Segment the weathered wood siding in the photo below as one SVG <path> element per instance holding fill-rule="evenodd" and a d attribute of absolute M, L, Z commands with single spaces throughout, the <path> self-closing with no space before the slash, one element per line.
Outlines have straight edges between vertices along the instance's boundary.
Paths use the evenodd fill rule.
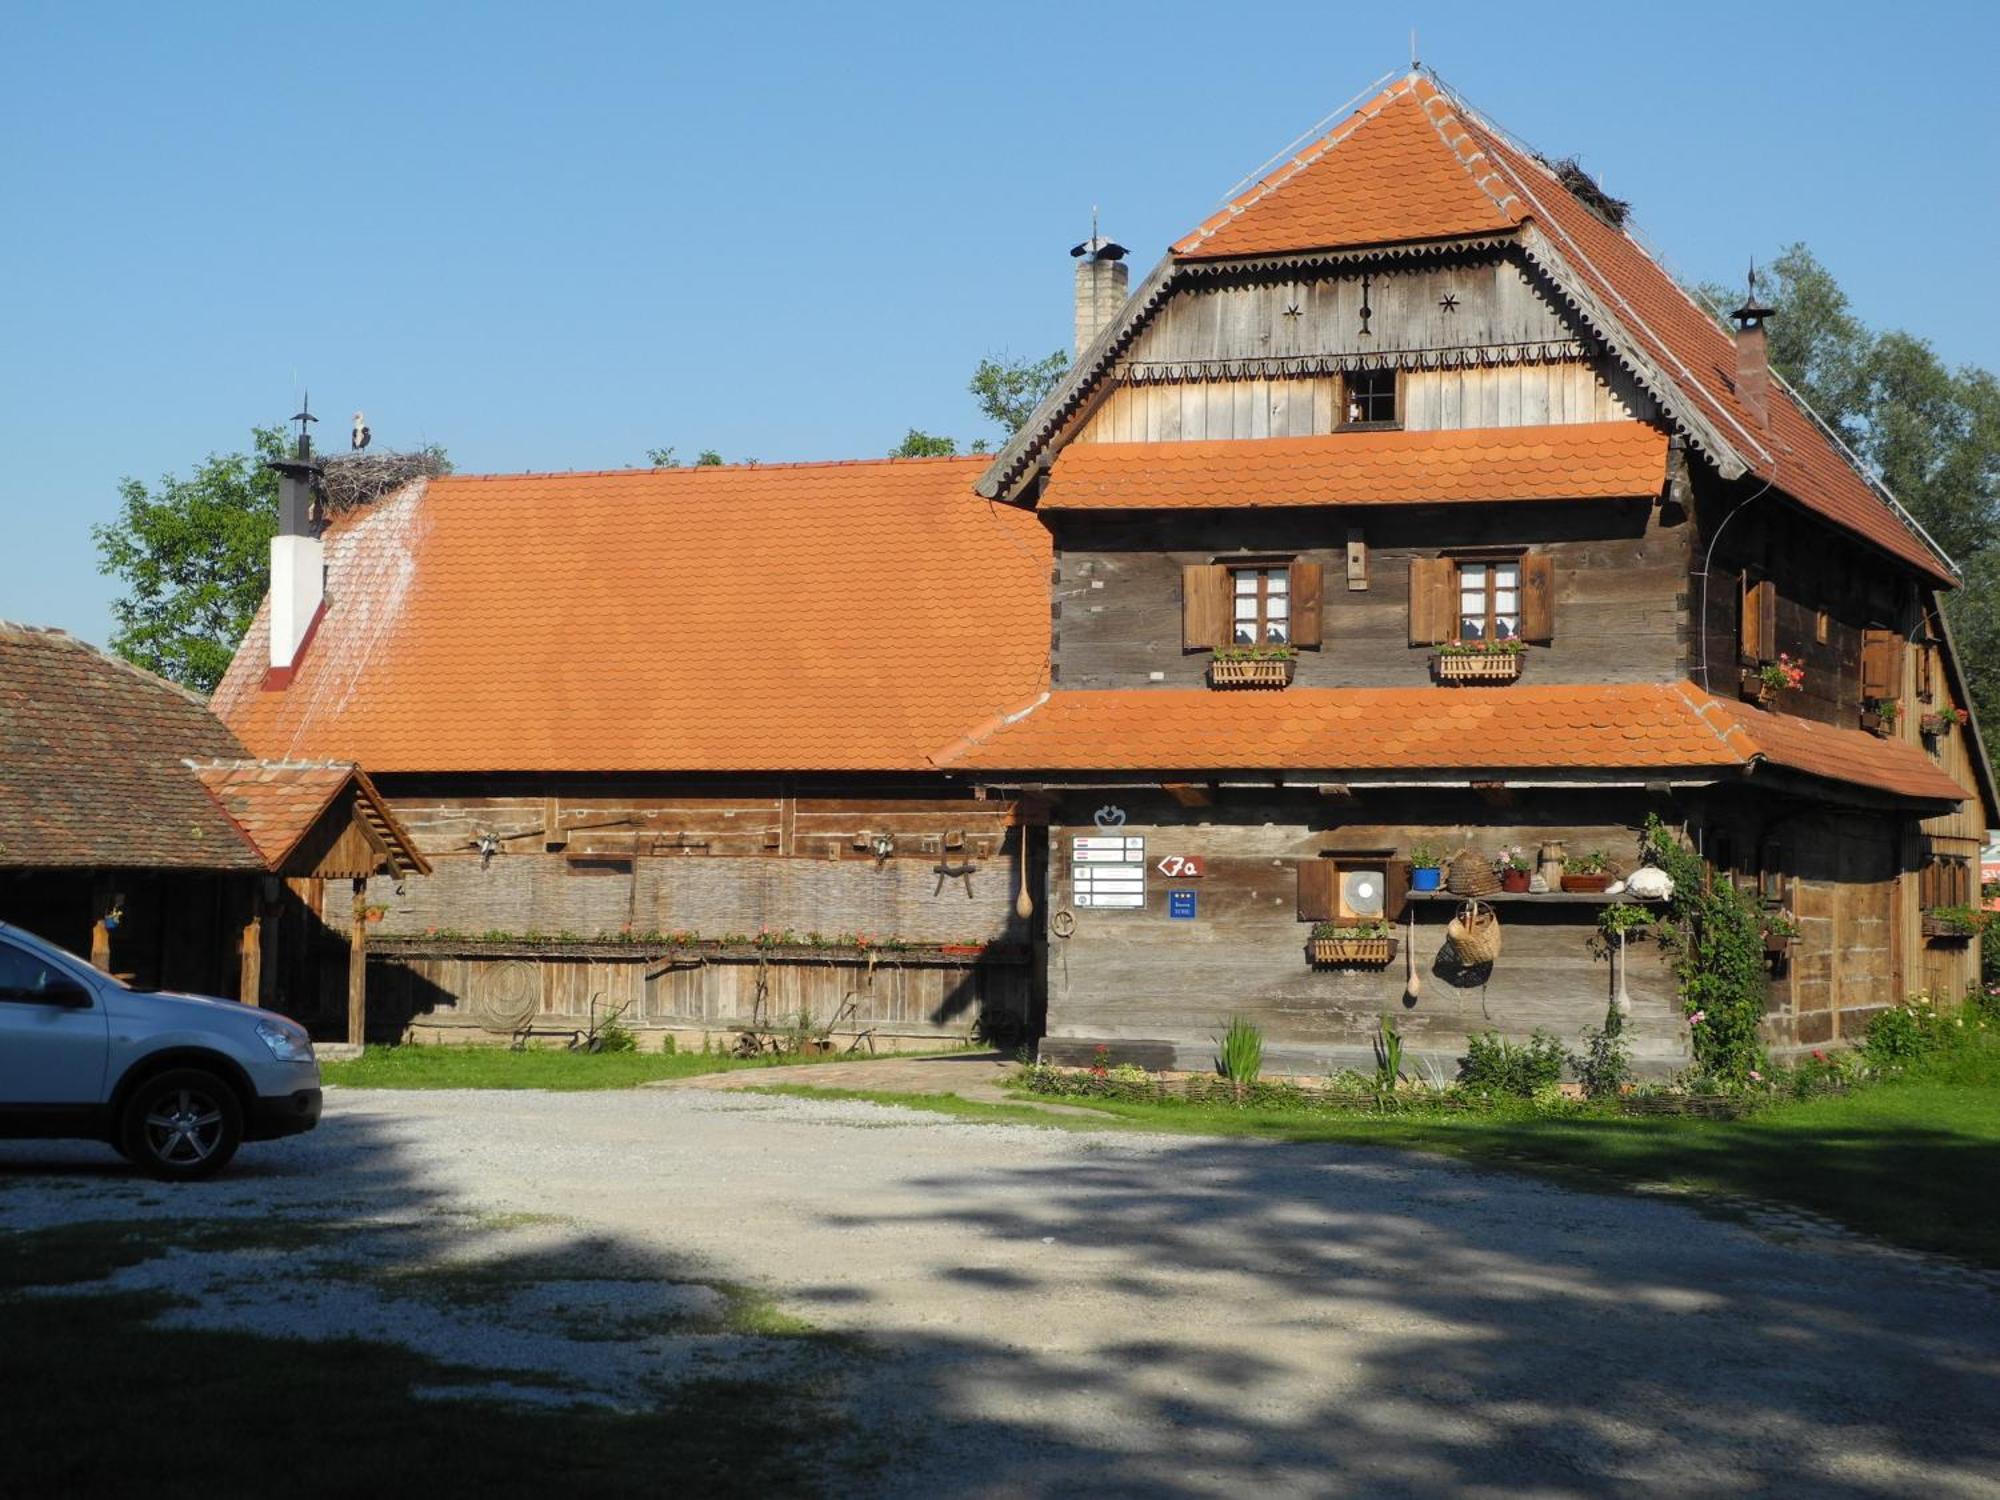
<path fill-rule="evenodd" d="M 1032 986 L 1025 956 L 998 959 L 772 953 L 722 958 L 686 953 L 555 955 L 524 949 L 514 953 L 377 953 L 370 963 L 370 1034 L 386 1041 L 407 1036 L 446 1041 L 496 1042 L 517 1035 L 516 1027 L 495 1018 L 529 999 L 531 1036 L 560 1041 L 615 1013 L 649 1047 L 671 1032 L 679 1044 L 728 1046 L 742 1028 L 753 1025 L 782 1027 L 803 1014 L 832 1024 L 837 1047 L 859 1039 L 862 1050 L 967 1039 L 983 1021 L 1003 1035 L 1026 1035 Z"/>
<path fill-rule="evenodd" d="M 1050 936 L 1048 1034 L 1052 1054 L 1076 1058 L 1101 1040 L 1118 1052 L 1203 1071 L 1213 1065 L 1214 1041 L 1232 1015 L 1246 1016 L 1264 1029 L 1269 1070 L 1311 1074 L 1348 1066 L 1369 1068 L 1379 1018 L 1389 1014 L 1408 1041 L 1412 1066 L 1426 1057 L 1450 1074 L 1471 1033 L 1492 1029 L 1517 1037 L 1544 1026 L 1574 1048 L 1583 1029 L 1603 1023 L 1613 994 L 1612 964 L 1591 952 L 1597 905 L 1516 901 L 1498 905 L 1504 933 L 1502 956 L 1482 983 L 1445 964 L 1444 929 L 1457 904 L 1449 900 L 1413 899 L 1419 997 L 1407 1004 L 1405 955 L 1385 969 L 1323 970 L 1309 967 L 1305 951 L 1310 925 L 1297 917 L 1297 865 L 1327 850 L 1391 849 L 1406 855 L 1414 842 L 1491 850 L 1563 837 L 1573 853 L 1600 847 L 1628 865 L 1636 862 L 1636 828 L 1645 810 L 1638 795 L 1525 793 L 1508 812 L 1485 811 L 1467 792 L 1364 797 L 1349 819 L 1330 826 L 1325 803 L 1316 798 L 1262 799 L 1224 791 L 1214 807 L 1188 810 L 1157 798 L 1130 797 L 1119 834 L 1145 838 L 1149 872 L 1144 910 L 1076 908 L 1071 840 L 1099 834 L 1082 805 L 1058 811 L 1067 820 L 1052 828 L 1048 909 L 1074 916 L 1071 936 Z M 1685 1063 L 1686 1035 L 1671 974 L 1651 942 L 1632 943 L 1628 984 L 1634 1007 L 1624 1027 L 1636 1061 L 1657 1074 Z M 1168 879 L 1156 866 L 1168 854 L 1201 855 L 1207 870 L 1201 879 Z M 1186 921 L 1168 916 L 1168 891 L 1194 890 L 1198 916 Z"/>
<path fill-rule="evenodd" d="M 1555 606 L 1553 643 L 1529 649 L 1524 675 L 1526 681 L 1620 682 L 1677 680 L 1688 672 L 1685 632 L 1688 527 L 1646 502 L 1545 505 L 1398 507 L 1147 515 L 1067 514 L 1051 518 L 1056 536 L 1052 664 L 1063 688 L 1202 686 L 1210 653 L 1182 651 L 1180 594 L 1183 567 L 1243 555 L 1284 555 L 1321 563 L 1325 580 L 1322 646 L 1300 651 L 1295 680 L 1302 686 L 1417 686 L 1429 683 L 1429 649 L 1408 645 L 1409 561 L 1448 546 L 1532 545 L 1554 559 Z M 1345 549 L 1349 529 L 1358 529 L 1369 549 L 1369 586 L 1358 592 L 1347 587 Z"/>
<path fill-rule="evenodd" d="M 1312 436 L 1336 432 L 1341 420 L 1338 376 L 1253 376 L 1156 382 L 1119 381 L 1110 388 L 1074 440 L 1082 442 L 1153 442 Z M 1403 377 L 1401 425 L 1409 432 L 1630 420 L 1651 410 L 1651 404 L 1614 365 L 1601 368 L 1579 359 L 1505 366 L 1410 371 Z"/>

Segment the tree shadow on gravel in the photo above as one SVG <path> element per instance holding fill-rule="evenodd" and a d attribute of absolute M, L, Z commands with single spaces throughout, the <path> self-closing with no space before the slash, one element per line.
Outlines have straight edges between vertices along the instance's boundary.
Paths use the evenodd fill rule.
<path fill-rule="evenodd" d="M 314 1135 L 249 1151 L 215 1181 L 164 1187 L 89 1146 L 19 1142 L 0 1144 L 0 1410 L 8 1413 L 4 1487 L 9 1494 L 198 1497 L 234 1494 L 491 1496 L 546 1486 L 581 1497 L 678 1490 L 703 1495 L 805 1494 L 861 1482 L 876 1461 L 845 1426 L 846 1382 L 865 1362 L 845 1342 L 825 1339 L 711 1266 L 552 1219 L 467 1213 L 410 1150 L 415 1124 L 333 1111 Z"/>
<path fill-rule="evenodd" d="M 1931 1280 L 1880 1252 L 1805 1254 L 1661 1203 L 1584 1195 L 1471 1167 L 1364 1150 L 1203 1141 L 919 1180 L 936 1205 L 917 1216 L 835 1215 L 831 1223 L 876 1235 L 920 1224 L 958 1231 L 969 1259 L 1004 1265 L 1017 1317 L 994 1337 L 896 1339 L 906 1425 L 935 1436 L 938 1473 L 906 1475 L 908 1493 L 960 1491 L 941 1477 L 969 1452 L 989 1456 L 974 1493 L 1108 1492 L 1183 1495 L 1277 1491 L 1382 1496 L 1515 1493 L 1610 1496 L 1641 1490 L 1845 1497 L 1984 1492 L 2000 1473 L 2000 1297 L 1971 1281 Z M 1132 1326 L 1119 1337 L 1090 1336 L 1107 1298 L 1133 1309 Z"/>

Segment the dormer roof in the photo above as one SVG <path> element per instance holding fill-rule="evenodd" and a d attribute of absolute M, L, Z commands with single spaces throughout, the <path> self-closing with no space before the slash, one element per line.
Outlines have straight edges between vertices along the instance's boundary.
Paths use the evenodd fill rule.
<path fill-rule="evenodd" d="M 1551 167 L 1424 73 L 1411 73 L 1382 90 L 1319 139 L 1258 179 L 1177 243 L 980 478 L 980 494 L 1012 497 L 1068 433 L 1093 392 L 1153 314 L 1183 285 L 1214 276 L 1227 263 L 1386 254 L 1405 259 L 1502 241 L 1518 249 L 1552 282 L 1573 315 L 1656 401 L 1667 420 L 1728 479 L 1756 476 L 1819 515 L 1949 587 L 1958 581 L 1953 564 L 1884 488 L 1782 381 L 1772 391 L 1767 421 L 1760 421 L 1736 392 L 1734 338 L 1678 284 L 1625 225 L 1614 225 L 1570 190 Z"/>

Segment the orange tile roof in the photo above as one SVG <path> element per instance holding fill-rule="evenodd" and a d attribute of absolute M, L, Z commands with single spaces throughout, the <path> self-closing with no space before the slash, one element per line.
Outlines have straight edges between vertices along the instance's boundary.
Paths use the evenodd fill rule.
<path fill-rule="evenodd" d="M 1734 337 L 1694 300 L 1631 234 L 1602 221 L 1556 180 L 1554 172 L 1425 76 L 1413 73 L 1387 89 L 1345 122 L 1172 247 L 1178 260 L 1259 255 L 1496 230 L 1524 221 L 1539 229 L 1581 284 L 1622 326 L 1636 354 L 1653 363 L 1753 472 L 1820 514 L 1946 584 L 1957 582 L 1952 573 L 1793 397 L 1777 383 L 1770 392 L 1768 430 L 1736 399 Z"/>
<path fill-rule="evenodd" d="M 1427 114 L 1425 97 L 1400 84 L 1376 96 L 1300 154 L 1279 165 L 1173 246 L 1174 254 L 1184 259 L 1266 254 L 1488 232 L 1511 227 L 1521 216 L 1516 208 L 1479 186 L 1479 163 L 1463 163 L 1441 147 L 1444 123 Z"/>
<path fill-rule="evenodd" d="M 359 760 L 373 770 L 885 770 L 923 768 L 933 747 L 1037 689 L 1047 673 L 1049 540 L 1032 514 L 976 499 L 969 486 L 987 459 L 973 458 L 431 479 L 341 518 L 327 532 L 328 608 L 288 688 L 264 690 L 268 615 L 261 611 L 212 705 L 255 755 Z"/>
<path fill-rule="evenodd" d="M 392 861 L 399 870 L 428 874 L 428 865 L 364 773 L 350 762 L 281 762 L 241 759 L 187 761 L 195 775 L 273 872 L 296 873 L 284 870 L 289 859 L 332 806 L 350 790 L 364 801 L 363 817 L 388 844 Z"/>
<path fill-rule="evenodd" d="M 1800 772 L 1929 800 L 1956 801 L 1975 795 L 1946 776 L 1916 746 L 1723 702 L 1688 683 L 1521 685 L 1489 689 L 1293 689 L 1262 694 L 1179 689 L 1081 690 L 1046 694 L 1025 710 L 995 719 L 937 754 L 938 765 L 951 770 L 1063 772 L 1264 770 L 1513 772 L 1535 770 L 1736 771 L 1764 761 Z"/>
<path fill-rule="evenodd" d="M 1665 482 L 1667 437 L 1653 426 L 1624 422 L 1427 432 L 1366 431 L 1306 437 L 1147 443 L 1073 443 L 1060 453 L 1038 504 L 1044 509 L 1133 509 L 1338 505 L 1640 497 L 1657 495 Z"/>

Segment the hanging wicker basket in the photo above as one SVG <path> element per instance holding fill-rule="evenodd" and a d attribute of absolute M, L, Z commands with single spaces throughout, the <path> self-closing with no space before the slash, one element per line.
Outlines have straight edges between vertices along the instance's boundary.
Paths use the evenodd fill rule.
<path fill-rule="evenodd" d="M 1490 894 L 1500 888 L 1500 878 L 1489 859 L 1468 848 L 1462 851 L 1452 860 L 1447 872 L 1446 887 L 1452 894 L 1471 897 Z"/>
<path fill-rule="evenodd" d="M 1501 953 L 1502 931 L 1497 914 L 1491 906 L 1476 900 L 1466 901 L 1447 926 L 1446 935 L 1461 963 L 1468 967 L 1492 964 Z"/>

